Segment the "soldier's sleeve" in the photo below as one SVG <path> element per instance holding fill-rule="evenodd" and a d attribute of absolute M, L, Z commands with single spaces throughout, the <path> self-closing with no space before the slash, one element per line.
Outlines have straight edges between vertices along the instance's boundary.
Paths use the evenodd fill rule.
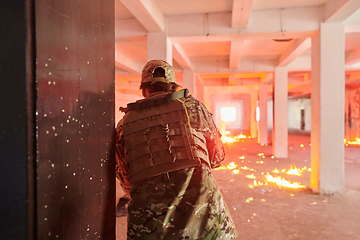
<path fill-rule="evenodd" d="M 115 138 L 116 146 L 116 154 L 115 152 L 116 158 L 116 176 L 120 181 L 121 186 L 126 196 L 130 196 L 130 191 L 131 187 L 130 180 L 129 170 L 126 163 L 124 144 L 124 142 L 122 120 L 120 120 L 116 128 L 116 140 Z"/>
<path fill-rule="evenodd" d="M 223 144 L 221 140 L 221 135 L 215 124 L 213 120 L 212 115 L 202 103 L 196 99 L 191 96 L 185 103 L 187 108 L 190 120 L 191 126 L 197 130 L 203 133 L 205 138 L 206 138 L 211 168 L 216 168 L 221 165 L 225 158 L 225 150 Z"/>

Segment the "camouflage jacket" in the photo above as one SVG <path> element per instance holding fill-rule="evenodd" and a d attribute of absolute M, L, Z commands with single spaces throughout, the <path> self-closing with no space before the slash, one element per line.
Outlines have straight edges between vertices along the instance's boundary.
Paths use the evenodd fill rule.
<path fill-rule="evenodd" d="M 208 165 L 202 164 L 198 166 L 161 174 L 131 185 L 128 170 L 124 153 L 124 144 L 122 132 L 122 119 L 116 127 L 116 147 L 117 175 L 126 194 L 131 196 L 131 201 L 128 207 L 128 239 L 144 239 L 148 240 L 163 239 L 234 239 L 237 235 L 234 223 L 224 202 Z M 203 104 L 192 96 L 190 96 L 184 101 L 189 115 L 191 127 L 199 131 L 203 132 L 207 142 L 210 159 L 211 168 L 219 167 L 224 160 L 225 156 L 224 148 L 220 138 L 220 134 L 217 129 L 210 114 Z"/>

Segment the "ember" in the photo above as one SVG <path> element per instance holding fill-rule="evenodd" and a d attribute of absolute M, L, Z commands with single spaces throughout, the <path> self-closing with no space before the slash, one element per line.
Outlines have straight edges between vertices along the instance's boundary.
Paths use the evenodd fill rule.
<path fill-rule="evenodd" d="M 253 175 L 255 174 L 250 174 L 252 175 L 246 175 L 246 177 L 251 179 L 255 179 L 257 178 Z"/>

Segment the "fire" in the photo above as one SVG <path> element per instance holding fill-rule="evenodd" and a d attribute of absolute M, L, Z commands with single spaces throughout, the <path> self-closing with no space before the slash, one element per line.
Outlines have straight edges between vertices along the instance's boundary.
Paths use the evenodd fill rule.
<path fill-rule="evenodd" d="M 231 143 L 235 142 L 235 139 L 231 138 L 232 137 L 222 136 L 222 142 L 225 143 Z"/>
<path fill-rule="evenodd" d="M 255 174 L 250 174 L 252 175 L 246 175 L 246 177 L 251 179 L 255 179 L 257 178 L 253 175 Z"/>
<path fill-rule="evenodd" d="M 221 165 L 220 167 L 214 169 L 217 170 L 235 170 L 237 168 L 237 164 L 236 164 L 233 162 L 229 163 L 229 164 L 225 166 Z"/>
<path fill-rule="evenodd" d="M 256 171 L 256 170 L 249 168 L 246 166 L 242 167 L 240 167 L 241 169 L 251 171 Z"/>
<path fill-rule="evenodd" d="M 297 182 L 291 182 L 279 176 L 275 177 L 269 174 L 268 174 L 265 176 L 268 182 L 272 182 L 277 184 L 277 185 L 281 187 L 294 188 L 306 188 L 306 186 L 301 184 Z"/>
<path fill-rule="evenodd" d="M 344 139 L 344 142 L 346 146 L 351 145 L 360 145 L 360 138 L 356 138 L 354 141 L 349 141 L 351 140 Z"/>
<path fill-rule="evenodd" d="M 234 169 L 238 166 L 233 162 L 232 162 L 226 167 L 229 169 Z"/>
<path fill-rule="evenodd" d="M 286 172 L 286 174 L 291 175 L 301 176 L 301 174 L 302 170 L 292 166 L 291 164 L 291 168 Z"/>
<path fill-rule="evenodd" d="M 234 137 L 230 137 L 226 135 L 229 135 L 231 132 L 228 130 L 224 130 L 226 131 L 222 131 L 222 135 L 221 139 L 223 143 L 229 143 L 240 142 L 238 141 L 248 138 L 252 138 L 250 137 L 245 136 L 247 135 L 241 134 L 240 134 Z"/>

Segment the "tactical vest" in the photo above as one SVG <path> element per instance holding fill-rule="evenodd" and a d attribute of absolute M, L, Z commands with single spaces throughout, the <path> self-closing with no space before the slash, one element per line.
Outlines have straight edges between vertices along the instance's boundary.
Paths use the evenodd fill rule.
<path fill-rule="evenodd" d="M 127 107 L 128 112 L 124 115 L 123 129 L 125 148 L 125 154 L 130 174 L 130 182 L 133 183 L 163 173 L 182 169 L 199 165 L 202 162 L 209 164 L 208 152 L 205 138 L 202 133 L 197 131 L 191 127 L 186 107 L 185 108 L 184 101 L 187 96 L 187 89 L 173 93 L 160 95 L 130 104 Z"/>

